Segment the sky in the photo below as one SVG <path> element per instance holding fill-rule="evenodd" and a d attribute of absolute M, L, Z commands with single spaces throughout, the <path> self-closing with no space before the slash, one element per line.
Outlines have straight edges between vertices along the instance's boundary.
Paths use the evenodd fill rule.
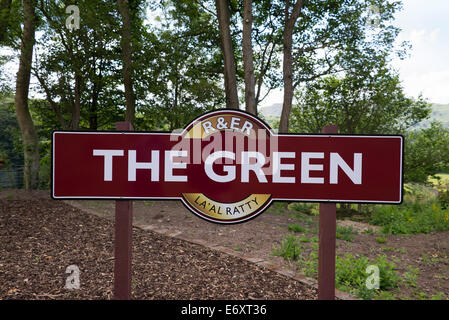
<path fill-rule="evenodd" d="M 412 47 L 408 52 L 408 56 L 405 60 L 394 59 L 391 64 L 399 73 L 406 96 L 417 98 L 421 93 L 430 103 L 449 104 L 449 0 L 403 0 L 403 9 L 396 14 L 394 25 L 402 30 L 396 41 L 398 44 L 404 41 L 408 41 Z M 283 102 L 282 90 L 278 90 L 262 101 L 262 107 Z"/>
<path fill-rule="evenodd" d="M 449 0 L 403 0 L 403 10 L 396 17 L 395 25 L 402 29 L 397 41 L 409 41 L 413 48 L 409 52 L 410 56 L 406 59 L 402 61 L 397 59 L 393 61 L 393 66 L 399 70 L 400 77 L 406 94 L 413 97 L 417 97 L 420 93 L 432 103 L 449 104 Z"/>

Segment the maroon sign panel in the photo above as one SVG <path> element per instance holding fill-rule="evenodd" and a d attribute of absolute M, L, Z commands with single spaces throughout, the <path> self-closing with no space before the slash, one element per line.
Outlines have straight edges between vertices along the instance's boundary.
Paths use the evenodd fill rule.
<path fill-rule="evenodd" d="M 191 123 L 186 129 L 178 133 L 142 132 L 79 132 L 57 131 L 53 132 L 52 173 L 52 197 L 58 199 L 180 199 L 195 213 L 210 221 L 226 223 L 240 222 L 256 216 L 274 200 L 334 202 L 389 203 L 402 203 L 402 184 L 403 138 L 399 136 L 314 135 L 275 134 L 262 120 L 243 112 L 232 110 L 220 110 L 203 115 Z"/>

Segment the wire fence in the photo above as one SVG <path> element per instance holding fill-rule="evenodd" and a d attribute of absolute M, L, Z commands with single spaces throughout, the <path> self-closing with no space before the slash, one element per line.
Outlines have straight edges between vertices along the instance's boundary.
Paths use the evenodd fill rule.
<path fill-rule="evenodd" d="M 23 168 L 24 167 L 15 167 L 17 168 L 4 169 L 0 170 L 0 186 L 1 188 L 10 189 L 20 189 L 24 187 Z"/>

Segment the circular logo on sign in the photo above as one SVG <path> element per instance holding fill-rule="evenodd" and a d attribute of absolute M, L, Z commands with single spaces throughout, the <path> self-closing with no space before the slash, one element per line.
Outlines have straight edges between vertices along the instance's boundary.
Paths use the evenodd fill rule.
<path fill-rule="evenodd" d="M 259 193 L 251 193 L 252 182 L 264 182 L 264 171 L 268 170 L 268 163 L 256 156 L 262 152 L 266 154 L 270 143 L 271 130 L 268 125 L 259 119 L 242 111 L 232 110 L 221 110 L 208 113 L 195 120 L 184 130 L 183 139 L 190 140 L 194 154 L 203 165 L 207 174 L 214 182 L 214 188 L 205 192 L 197 193 L 182 193 L 182 199 L 185 205 L 198 216 L 209 221 L 224 224 L 239 223 L 255 217 L 268 207 L 271 202 L 271 194 Z"/>

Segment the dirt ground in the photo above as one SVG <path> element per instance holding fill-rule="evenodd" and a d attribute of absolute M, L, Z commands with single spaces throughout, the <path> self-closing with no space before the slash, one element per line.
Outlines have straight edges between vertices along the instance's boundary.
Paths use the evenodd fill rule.
<path fill-rule="evenodd" d="M 113 282 L 113 244 L 114 230 L 113 221 L 101 210 L 97 209 L 102 217 L 87 213 L 64 202 L 49 199 L 46 194 L 39 192 L 28 193 L 13 191 L 0 192 L 0 299 L 108 299 L 112 298 Z M 269 299 L 282 300 L 286 299 L 307 300 L 316 299 L 316 290 L 297 281 L 242 259 L 186 241 L 166 236 L 150 231 L 133 228 L 133 262 L 132 299 Z M 79 268 L 80 284 L 79 290 L 64 288 L 71 272 L 67 268 L 74 265 Z M 136 219 L 140 217 L 139 205 L 136 205 Z M 170 209 L 170 204 L 166 203 L 163 208 Z M 167 222 L 168 217 L 164 216 L 162 220 Z"/>
<path fill-rule="evenodd" d="M 112 242 L 114 207 L 114 201 L 60 201 L 50 200 L 48 192 L 22 192 L 5 190 L 0 193 L 2 218 L 0 251 L 2 258 L 0 269 L 0 297 L 4 299 L 13 297 L 28 298 L 51 298 L 53 294 L 58 298 L 110 298 L 112 279 Z M 271 274 L 268 270 L 242 260 L 227 256 L 187 242 L 135 229 L 136 256 L 133 260 L 136 277 L 135 296 L 142 299 L 175 299 L 179 298 L 228 299 L 266 298 L 271 299 L 315 299 L 316 291 L 290 279 L 279 280 L 279 275 Z M 211 223 L 198 218 L 177 201 L 134 201 L 133 224 L 148 230 L 155 229 L 164 230 L 171 234 L 181 235 L 184 240 L 201 240 L 211 246 L 225 247 L 241 255 L 257 257 L 268 262 L 267 266 L 280 267 L 291 270 L 293 274 L 299 273 L 296 265 L 272 254 L 273 246 L 277 246 L 289 234 L 288 225 L 298 222 L 297 218 L 283 210 L 279 211 L 275 206 L 251 221 L 235 225 L 220 225 Z M 443 293 L 449 298 L 449 231 L 431 234 L 407 236 L 385 235 L 386 243 L 378 243 L 379 234 L 356 234 L 352 242 L 337 239 L 337 254 L 364 255 L 374 259 L 377 255 L 385 255 L 396 264 L 398 273 L 404 274 L 414 268 L 420 271 L 415 285 L 402 287 L 396 293 L 399 298 L 429 298 L 435 294 Z M 85 247 L 95 258 L 93 262 L 87 262 L 86 268 L 102 268 L 94 271 L 91 281 L 95 292 L 84 295 L 80 293 L 68 293 L 61 289 L 51 291 L 35 288 L 33 292 L 24 289 L 23 278 L 30 280 L 30 272 L 19 277 L 9 269 L 27 270 L 17 262 L 13 262 L 18 256 L 28 258 L 25 250 L 39 250 L 39 246 L 28 244 L 25 249 L 14 249 L 12 240 L 26 245 L 34 236 L 37 227 L 30 221 L 33 216 L 42 216 L 38 222 L 40 232 L 45 234 L 45 228 L 53 228 L 45 245 L 50 245 L 50 236 L 58 235 L 58 250 L 71 255 Z M 166 275 L 168 283 L 161 281 L 153 269 L 157 267 L 147 262 L 164 260 L 153 251 L 156 247 L 150 244 L 155 241 L 168 245 L 164 257 L 169 256 L 174 262 L 195 265 L 196 255 L 201 255 L 201 259 L 212 259 L 212 267 L 206 265 L 206 261 L 202 261 L 197 268 L 211 268 L 208 277 L 221 278 L 219 287 L 228 282 L 235 290 L 215 289 L 214 285 L 203 283 L 209 292 L 198 292 L 199 284 L 195 284 L 194 269 L 183 276 L 185 269 L 173 269 L 173 273 Z M 155 285 L 159 280 L 166 289 L 170 284 L 178 288 L 190 283 L 188 291 L 161 293 Z M 375 227 L 359 222 L 339 220 L 338 225 L 351 226 L 360 232 Z M 270 276 L 277 280 L 259 280 L 276 282 L 273 288 L 251 279 L 252 288 L 248 288 L 248 278 Z M 66 268 L 70 259 L 58 262 L 57 270 L 59 283 L 68 276 L 60 268 Z M 311 233 L 317 233 L 317 217 L 309 217 L 313 220 L 307 226 Z M 41 262 L 46 256 L 59 257 L 59 253 L 48 254 L 36 251 Z M 28 224 L 19 219 L 18 214 L 24 215 L 25 211 L 28 218 Z M 76 246 L 70 245 L 73 236 L 78 242 Z M 191 254 L 189 250 L 198 249 L 201 253 Z M 238 266 L 229 267 L 230 260 Z M 92 252 L 100 250 L 99 243 L 102 251 L 96 255 Z M 4 281 L 6 274 L 10 277 L 8 281 Z M 51 296 L 36 296 L 36 294 L 46 294 Z M 95 262 L 100 263 L 98 267 L 92 266 Z M 12 218 L 11 212 L 18 210 Z M 230 272 L 234 267 L 238 273 Z M 240 280 L 247 284 L 236 284 Z M 66 223 L 60 227 L 59 221 Z M 224 278 L 226 273 L 232 278 Z M 241 271 L 254 270 L 254 273 Z M 32 274 L 39 273 L 38 268 Z M 29 234 L 23 235 L 25 229 Z M 163 267 L 170 269 L 175 266 Z"/>

